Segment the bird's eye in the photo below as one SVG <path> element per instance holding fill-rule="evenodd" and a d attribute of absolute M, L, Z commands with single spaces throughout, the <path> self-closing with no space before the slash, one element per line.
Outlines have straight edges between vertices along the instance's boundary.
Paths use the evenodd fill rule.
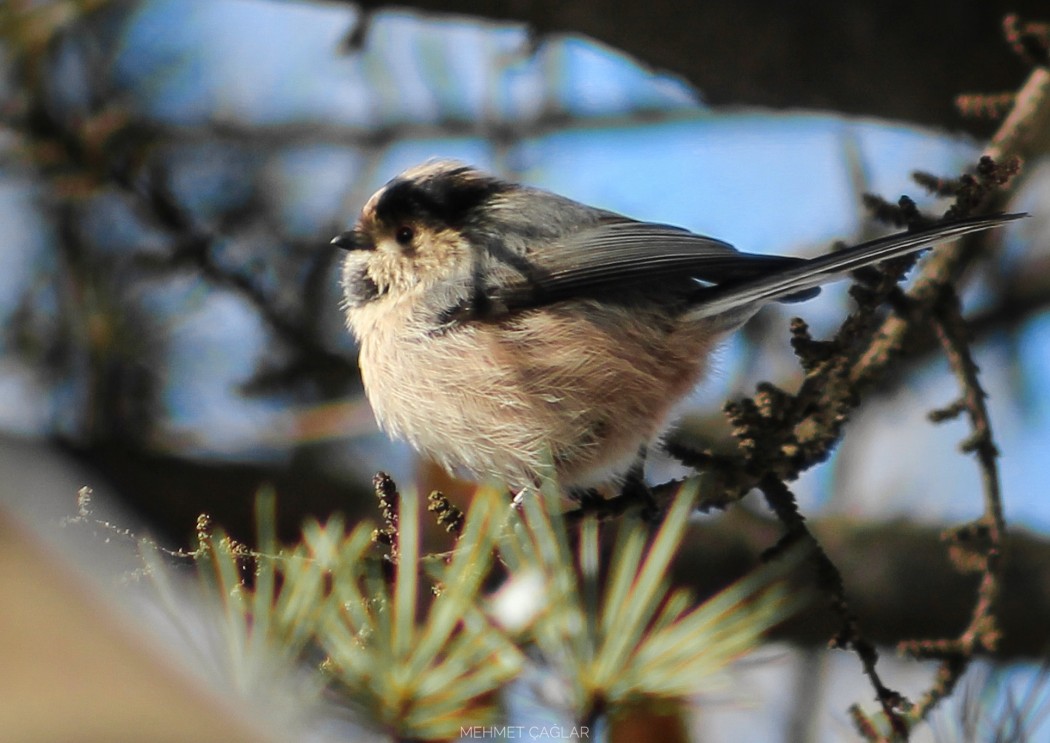
<path fill-rule="evenodd" d="M 395 239 L 397 243 L 403 246 L 410 244 L 415 236 L 414 230 L 408 226 L 400 226 L 395 233 Z"/>

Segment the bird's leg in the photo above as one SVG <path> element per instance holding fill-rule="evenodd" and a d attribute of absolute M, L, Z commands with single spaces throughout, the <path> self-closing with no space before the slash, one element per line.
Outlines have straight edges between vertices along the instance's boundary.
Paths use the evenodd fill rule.
<path fill-rule="evenodd" d="M 568 489 L 568 497 L 579 505 L 582 510 L 589 510 L 599 508 L 604 499 L 599 491 L 594 488 L 581 488 L 576 487 Z"/>
<path fill-rule="evenodd" d="M 626 474 L 620 493 L 621 498 L 638 502 L 641 506 L 641 517 L 646 521 L 652 521 L 656 519 L 659 511 L 656 501 L 651 490 L 645 482 L 644 471 L 648 448 L 644 444 L 639 450 L 637 458 Z"/>

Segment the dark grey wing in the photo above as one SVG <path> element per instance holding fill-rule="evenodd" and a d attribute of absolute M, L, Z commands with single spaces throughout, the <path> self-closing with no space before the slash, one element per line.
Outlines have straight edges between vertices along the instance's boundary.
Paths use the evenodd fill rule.
<path fill-rule="evenodd" d="M 802 259 L 741 253 L 725 242 L 696 234 L 682 228 L 611 217 L 597 225 L 531 246 L 517 267 L 506 262 L 493 271 L 485 292 L 494 307 L 509 310 L 529 308 L 576 297 L 614 297 L 619 292 L 659 292 L 662 288 L 687 290 L 727 282 L 736 283 L 802 264 Z"/>

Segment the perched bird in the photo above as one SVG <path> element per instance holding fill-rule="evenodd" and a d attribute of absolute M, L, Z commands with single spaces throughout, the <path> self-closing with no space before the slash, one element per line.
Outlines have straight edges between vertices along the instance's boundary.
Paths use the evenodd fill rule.
<path fill-rule="evenodd" d="M 354 228 L 335 237 L 333 244 L 347 251 L 341 272 L 347 323 L 360 345 L 359 361 L 366 392 L 380 426 L 449 469 L 523 488 L 550 474 L 565 488 L 587 488 L 621 479 L 646 445 L 658 439 L 672 421 L 674 406 L 700 381 L 715 346 L 768 302 L 806 300 L 846 272 L 1016 219 L 1018 214 L 979 217 L 885 237 L 811 259 L 742 253 L 726 243 L 676 227 L 639 221 L 538 189 L 509 182 L 457 162 L 431 161 L 397 175 L 368 200 Z"/>

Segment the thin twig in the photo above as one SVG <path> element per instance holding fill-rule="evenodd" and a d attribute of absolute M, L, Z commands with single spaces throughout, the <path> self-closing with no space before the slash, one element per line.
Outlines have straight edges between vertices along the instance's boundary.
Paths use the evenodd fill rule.
<path fill-rule="evenodd" d="M 948 640 L 907 642 L 900 645 L 903 651 L 920 658 L 938 657 L 943 661 L 934 684 L 920 699 L 910 714 L 915 721 L 924 719 L 941 699 L 947 696 L 964 673 L 975 652 L 982 650 L 989 652 L 996 650 L 1000 635 L 996 615 L 996 608 L 1002 585 L 1002 548 L 1005 531 L 998 463 L 998 450 L 994 443 L 989 415 L 985 401 L 987 396 L 980 383 L 977 366 L 970 351 L 967 330 L 956 293 L 948 286 L 942 286 L 940 301 L 935 305 L 933 317 L 935 328 L 951 367 L 962 389 L 962 398 L 947 410 L 934 412 L 935 419 L 942 420 L 966 412 L 973 432 L 962 445 L 963 451 L 975 454 L 981 474 L 984 511 L 982 518 L 971 524 L 948 533 L 956 567 L 963 572 L 977 570 L 981 576 L 975 605 L 969 623 L 956 639 Z"/>
<path fill-rule="evenodd" d="M 839 619 L 841 627 L 832 640 L 831 647 L 852 649 L 856 654 L 876 693 L 876 697 L 895 734 L 903 738 L 907 735 L 908 723 L 900 714 L 909 710 L 912 704 L 902 695 L 884 684 L 877 670 L 878 652 L 873 643 L 864 636 L 856 616 L 849 607 L 842 575 L 807 526 L 804 518 L 798 509 L 794 495 L 786 485 L 775 477 L 767 476 L 761 480 L 759 486 L 770 508 L 785 527 L 785 534 L 777 549 L 785 542 L 803 539 L 812 544 L 819 585 L 829 599 L 829 606 Z"/>

